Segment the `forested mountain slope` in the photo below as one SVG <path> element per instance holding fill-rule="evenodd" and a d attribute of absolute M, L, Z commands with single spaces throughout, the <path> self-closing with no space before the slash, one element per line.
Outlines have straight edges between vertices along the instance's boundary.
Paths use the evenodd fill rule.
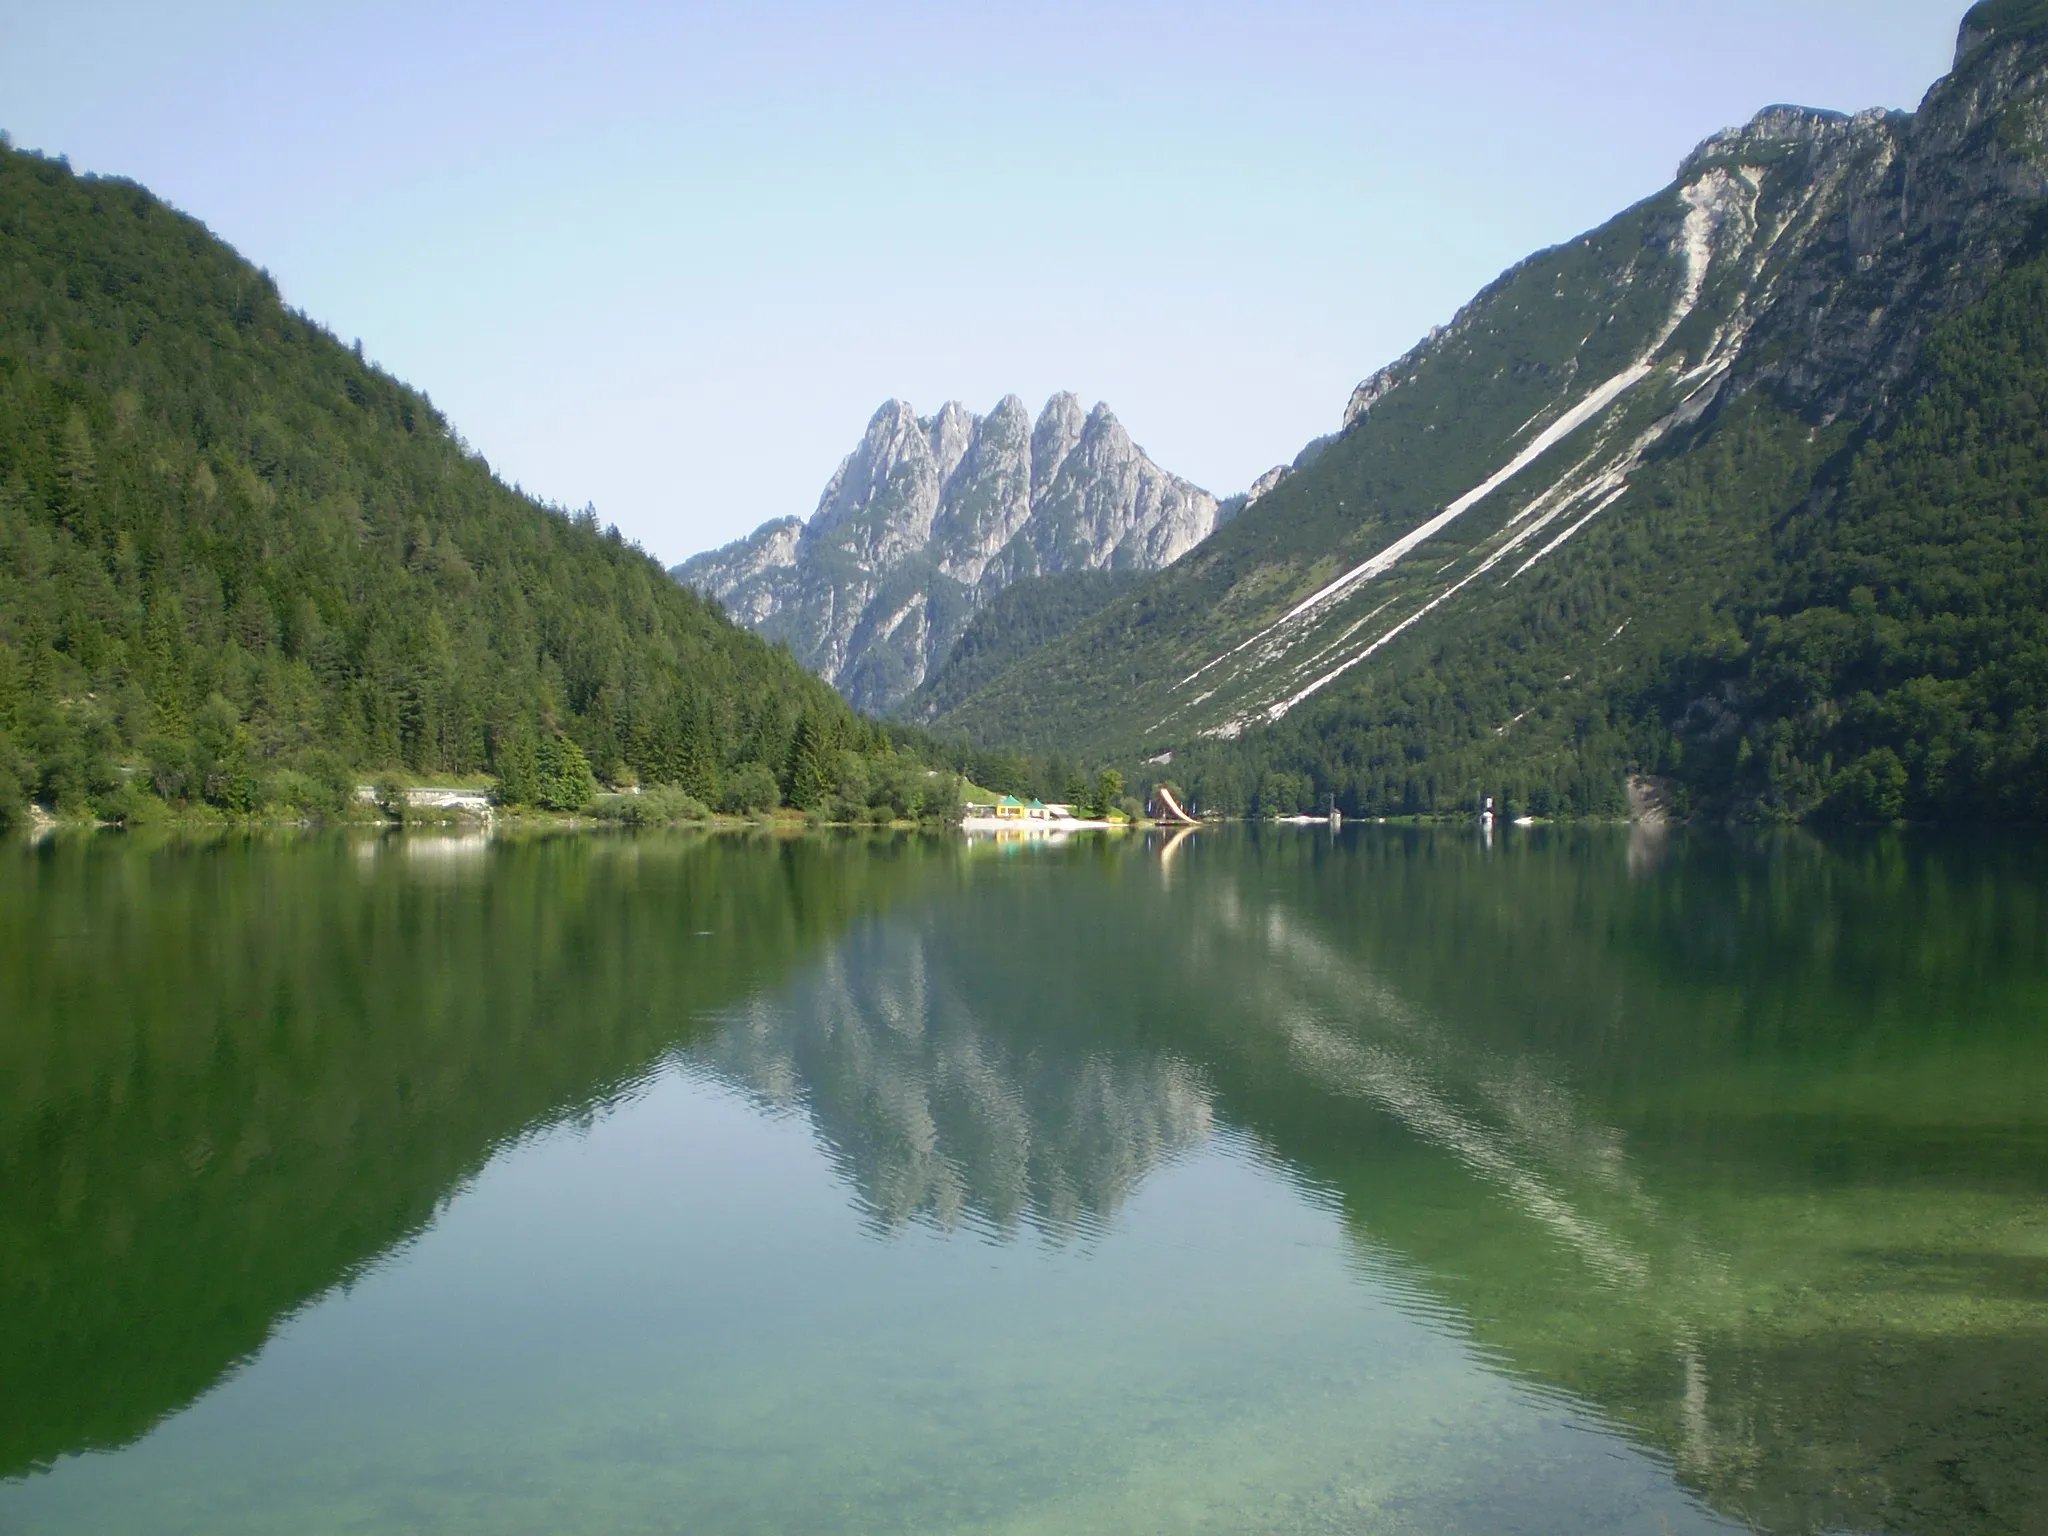
<path fill-rule="evenodd" d="M 0 147 L 0 818 L 30 794 L 49 806 L 119 815 L 144 791 L 246 812 L 265 802 L 331 806 L 359 771 L 392 766 L 436 774 L 489 770 L 521 782 L 565 738 L 600 772 L 678 784 L 709 800 L 732 769 L 753 762 L 788 777 L 801 721 L 812 721 L 806 750 L 886 752 L 886 741 L 790 659 L 739 628 L 590 516 L 569 517 L 501 485 L 430 404 L 282 303 L 272 282 L 197 224 L 131 183 L 75 176 L 63 162 Z"/>
<path fill-rule="evenodd" d="M 978 691 L 1040 647 L 1060 637 L 1134 587 L 1140 579 L 1137 572 L 1077 571 L 1022 580 L 1001 591 L 974 617 L 941 664 L 901 706 L 899 714 L 913 720 L 929 720 Z"/>
<path fill-rule="evenodd" d="M 796 656 L 864 710 L 891 714 L 943 663 L 981 607 L 1012 583 L 1039 576 L 1094 571 L 1153 571 L 1168 565 L 1212 532 L 1224 515 L 1215 497 L 1155 465 L 1103 403 L 1087 412 L 1072 394 L 1050 398 L 1035 422 L 1015 394 L 978 416 L 956 401 L 927 418 L 900 400 L 885 403 L 826 487 L 809 522 L 787 517 L 673 569 L 678 580 L 723 602 L 733 615 L 765 637 L 787 643 Z"/>
<path fill-rule="evenodd" d="M 2048 651 L 2038 615 L 2048 591 L 2048 442 L 2039 423 L 2048 193 L 2048 3 L 2008 0 L 1970 12 L 1953 72 L 1913 115 L 1773 109 L 1700 147 L 1672 187 L 1591 234 L 1514 268 L 1406 358 L 1359 386 L 1340 438 L 1181 563 L 1018 666 L 941 720 L 976 737 L 1134 760 L 1172 757 L 1172 774 L 1214 809 L 1281 809 L 1332 794 L 1353 813 L 1453 810 L 1488 792 L 1534 812 L 1619 810 L 1630 771 L 1673 773 L 1701 804 L 1862 817 L 2048 817 Z"/>

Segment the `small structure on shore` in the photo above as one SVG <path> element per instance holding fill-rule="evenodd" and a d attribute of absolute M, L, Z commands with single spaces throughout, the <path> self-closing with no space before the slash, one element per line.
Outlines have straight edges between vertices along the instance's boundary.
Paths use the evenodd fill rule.
<path fill-rule="evenodd" d="M 1065 821 L 1071 815 L 1061 815 L 1062 808 L 1039 801 L 1020 801 L 1016 795 L 1005 795 L 990 807 L 969 806 L 969 811 L 987 810 L 995 821 Z"/>
<path fill-rule="evenodd" d="M 962 828 L 971 835 L 994 833 L 1001 837 L 1060 837 L 1073 832 L 1115 830 L 1126 823 L 1111 819 L 1095 819 L 1078 815 L 1074 806 L 1022 800 L 1005 794 L 995 805 L 967 803 Z"/>
<path fill-rule="evenodd" d="M 1036 799 L 1027 802 L 1021 801 L 1016 796 L 1004 795 L 993 809 L 993 819 L 1006 822 L 1037 821 L 1049 821 L 1059 819 L 1051 808 Z"/>

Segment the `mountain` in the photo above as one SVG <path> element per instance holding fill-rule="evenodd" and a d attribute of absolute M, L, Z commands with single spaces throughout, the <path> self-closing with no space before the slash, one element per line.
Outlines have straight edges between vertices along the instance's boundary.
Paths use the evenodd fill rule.
<path fill-rule="evenodd" d="M 2004 0 L 1969 13 L 1955 64 L 1915 113 L 1836 114 L 1778 106 L 1700 146 L 1670 188 L 1583 237 L 1523 262 L 1350 398 L 1343 431 L 1194 554 L 1013 668 L 939 721 L 976 739 L 1162 764 L 1213 809 L 1284 809 L 1331 794 L 1355 814 L 1453 810 L 1491 793 L 1518 811 L 1617 812 L 1633 772 L 1670 774 L 1683 802 L 1777 816 L 2048 818 L 2048 435 L 2037 412 L 2048 369 L 2048 3 Z"/>
<path fill-rule="evenodd" d="M 1040 647 L 1061 636 L 1134 587 L 1142 577 L 1134 572 L 1084 570 L 1023 579 L 999 591 L 974 617 L 940 664 L 898 710 L 907 719 L 925 722 L 973 694 Z"/>
<path fill-rule="evenodd" d="M 1062 393 L 1050 399 L 1035 423 L 1014 394 L 980 417 L 956 402 L 923 419 L 901 400 L 885 403 L 827 486 L 808 524 L 792 517 L 765 524 L 748 538 L 685 562 L 671 572 L 680 582 L 720 601 L 742 623 L 771 640 L 786 642 L 797 658 L 863 710 L 886 713 L 902 703 L 942 662 L 982 604 L 1020 578 L 1078 571 L 1154 571 L 1170 564 L 1209 535 L 1220 521 L 1216 498 L 1155 466 L 1103 404 L 1085 413 L 1076 397 Z"/>
<path fill-rule="evenodd" d="M 572 517 L 503 486 L 431 403 L 283 304 L 273 282 L 204 229 L 130 182 L 75 176 L 64 163 L 0 146 L 0 822 L 30 797 L 54 808 L 125 819 L 157 798 L 247 813 L 266 804 L 336 810 L 362 771 L 397 767 L 433 775 L 493 771 L 515 786 L 570 741 L 599 773 L 678 783 L 707 800 L 745 763 L 788 777 L 802 721 L 812 749 L 887 753 L 888 742 L 785 656 L 736 626 L 589 514 Z"/>

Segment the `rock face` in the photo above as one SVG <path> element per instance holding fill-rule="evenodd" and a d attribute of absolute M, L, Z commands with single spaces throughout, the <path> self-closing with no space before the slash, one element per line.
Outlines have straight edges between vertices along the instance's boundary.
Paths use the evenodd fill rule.
<path fill-rule="evenodd" d="M 946 719 L 970 735 L 1017 738 L 1016 721 L 1033 726 L 1025 745 L 1141 754 L 1271 727 L 1307 704 L 1370 689 L 1394 656 L 1429 648 L 1432 638 L 1515 608 L 1558 552 L 1583 547 L 1585 529 L 1641 517 L 1640 485 L 1657 466 L 1688 453 L 1740 404 L 1758 397 L 1791 416 L 1801 441 L 1839 422 L 1878 433 L 1904 409 L 1932 332 L 1982 299 L 2009 267 L 2039 251 L 2048 220 L 2048 0 L 1995 0 L 1970 12 L 1953 69 L 1916 111 L 1844 114 L 1778 106 L 1707 140 L 1681 165 L 1676 184 L 1585 236 L 1524 261 L 1351 395 L 1340 436 L 1295 473 L 1262 479 L 1256 503 L 1205 549 L 1123 601 L 1147 604 L 1142 629 L 1113 606 Z"/>
<path fill-rule="evenodd" d="M 834 474 L 808 523 L 792 517 L 765 524 L 747 538 L 674 568 L 676 579 L 723 602 L 735 619 L 771 639 L 787 642 L 797 657 L 865 710 L 885 714 L 907 697 L 942 660 L 986 599 L 1022 577 L 1086 570 L 1151 571 L 1168 565 L 1208 536 L 1221 520 L 1216 498 L 1155 466 L 1103 404 L 1085 412 L 1076 397 L 1062 392 L 1049 401 L 1035 423 L 1014 394 L 980 417 L 954 401 L 929 418 L 892 399 L 875 414 L 861 443 Z"/>

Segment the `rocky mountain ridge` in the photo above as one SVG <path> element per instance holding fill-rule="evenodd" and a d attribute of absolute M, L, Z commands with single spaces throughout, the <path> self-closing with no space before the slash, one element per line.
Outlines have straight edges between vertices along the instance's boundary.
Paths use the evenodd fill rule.
<path fill-rule="evenodd" d="M 884 403 L 824 491 L 809 521 L 789 517 L 765 524 L 746 539 L 689 560 L 672 571 L 679 581 L 722 602 L 736 620 L 791 650 L 862 709 L 886 713 L 898 705 L 936 668 L 989 597 L 1022 578 L 1076 571 L 1148 571 L 1164 568 L 1210 535 L 1223 515 L 1215 497 L 1153 464 L 1104 404 L 1085 412 L 1076 396 L 1061 392 L 1048 402 L 1034 423 L 1021 399 L 1008 395 L 983 417 L 952 401 L 928 418 L 900 399 Z"/>

